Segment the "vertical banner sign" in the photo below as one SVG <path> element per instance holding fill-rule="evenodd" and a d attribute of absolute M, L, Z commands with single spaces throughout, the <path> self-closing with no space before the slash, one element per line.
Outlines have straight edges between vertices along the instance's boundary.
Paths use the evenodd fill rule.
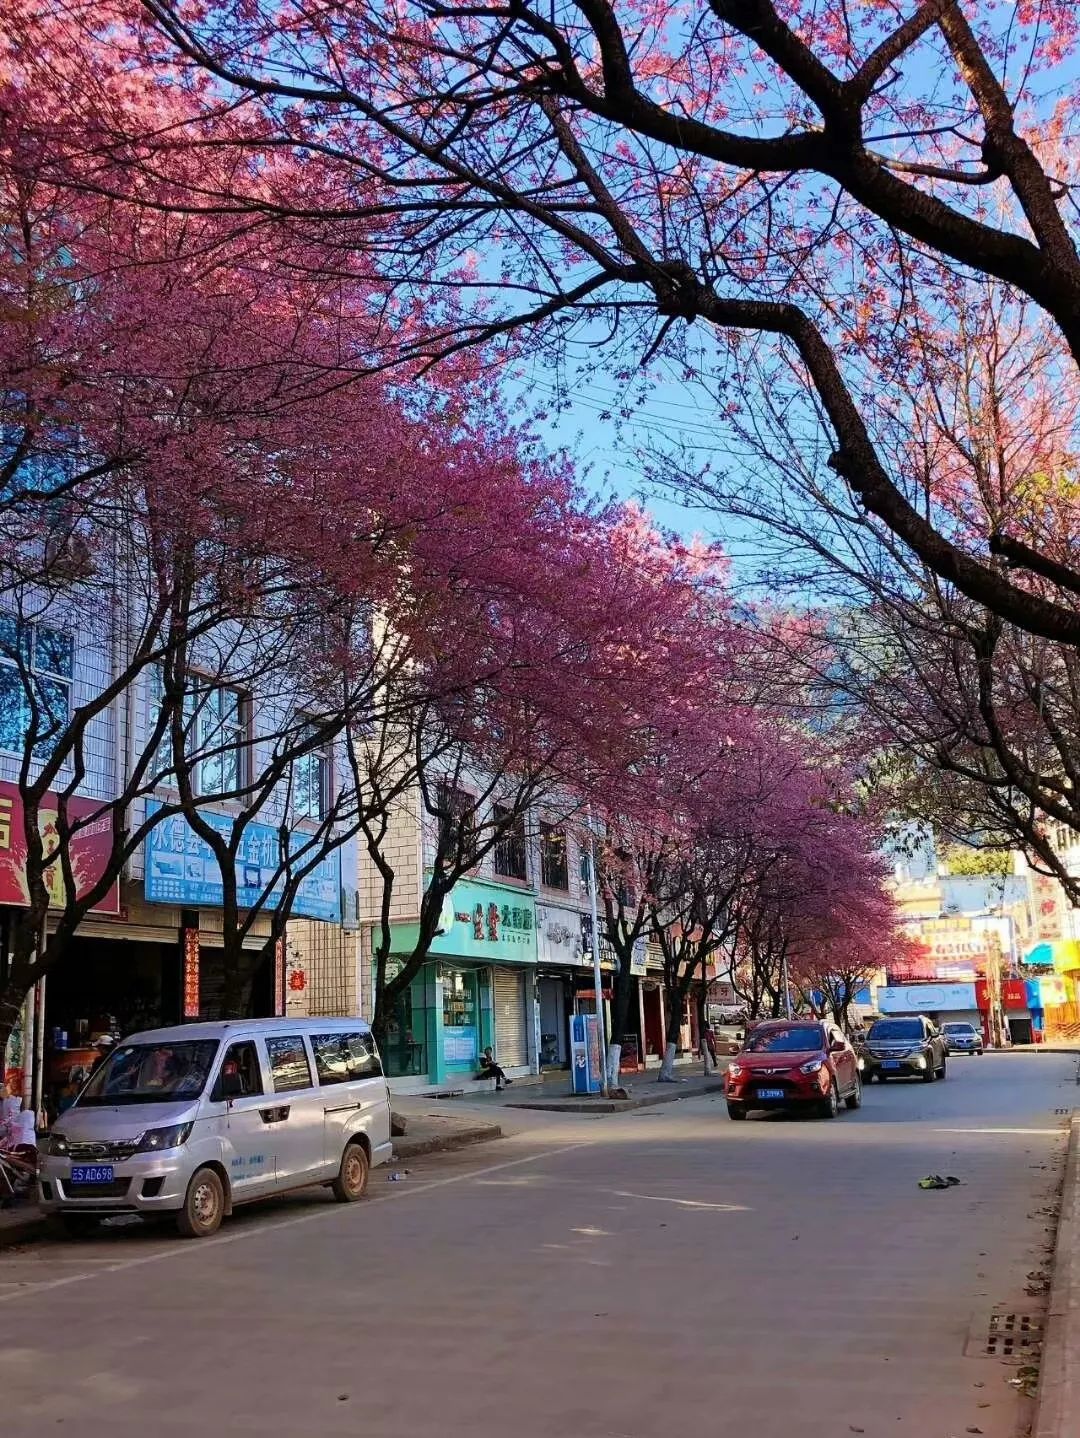
<path fill-rule="evenodd" d="M 195 928 L 184 928 L 183 934 L 183 1019 L 198 1019 L 200 1015 L 200 943 L 199 930 Z"/>
<path fill-rule="evenodd" d="M 285 969 L 285 940 L 283 935 L 275 940 L 274 960 L 274 1010 L 275 1016 L 284 1016 L 286 1012 Z"/>
<path fill-rule="evenodd" d="M 572 1091 L 576 1094 L 599 1093 L 601 1086 L 598 1017 L 594 1014 L 581 1014 L 570 1017 L 570 1039 Z"/>

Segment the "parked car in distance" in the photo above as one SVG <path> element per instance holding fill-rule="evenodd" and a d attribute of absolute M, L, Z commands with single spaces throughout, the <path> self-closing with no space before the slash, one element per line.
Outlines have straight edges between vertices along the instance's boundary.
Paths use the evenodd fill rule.
<path fill-rule="evenodd" d="M 966 1022 L 946 1022 L 941 1027 L 948 1054 L 961 1053 L 984 1055 L 984 1042 L 982 1033 L 971 1024 Z"/>
<path fill-rule="evenodd" d="M 862 1085 L 854 1049 L 840 1029 L 833 1024 L 816 1020 L 770 1020 L 756 1023 L 726 1072 L 725 1087 L 728 1116 L 739 1121 L 755 1110 L 799 1110 L 815 1113 L 824 1118 L 835 1118 L 842 1101 L 855 1110 L 862 1102 Z"/>
<path fill-rule="evenodd" d="M 75 1236 L 90 1232 L 102 1218 L 121 1213 L 172 1215 L 184 1237 L 209 1237 L 237 1204 L 313 1184 L 326 1184 L 341 1203 L 363 1197 L 370 1169 L 391 1157 L 389 1090 L 369 1025 L 360 1018 L 275 1018 L 186 1025 L 134 1034 L 118 1044 L 43 1141 L 39 1169 L 40 1202 Z"/>
<path fill-rule="evenodd" d="M 865 1039 L 864 1076 L 868 1081 L 876 1079 L 880 1082 L 899 1077 L 917 1077 L 928 1083 L 946 1077 L 947 1045 L 939 1028 L 926 1016 L 915 1015 L 880 1019 L 871 1026 Z"/>

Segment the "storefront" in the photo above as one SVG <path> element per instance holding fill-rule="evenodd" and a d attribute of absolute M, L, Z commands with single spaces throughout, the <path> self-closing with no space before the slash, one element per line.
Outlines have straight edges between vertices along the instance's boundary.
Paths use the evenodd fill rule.
<path fill-rule="evenodd" d="M 1021 978 L 1008 978 L 1001 981 L 1001 998 L 1009 1041 L 1014 1044 L 1030 1044 L 1034 1042 L 1034 1032 L 1033 1019 L 1029 1004 L 1029 996 L 1026 982 Z"/>
<path fill-rule="evenodd" d="M 582 950 L 580 911 L 548 904 L 538 904 L 536 912 L 537 966 L 537 996 L 539 1015 L 539 1061 L 542 1068 L 564 1068 L 569 1066 L 569 1023 L 574 1010 L 573 1001 L 575 974 L 583 971 L 587 959 Z"/>
<path fill-rule="evenodd" d="M 537 954 L 535 902 L 531 894 L 515 886 L 464 879 L 457 884 L 444 907 L 440 930 L 430 945 L 430 959 L 398 1000 L 389 1029 L 385 1054 L 388 1072 L 399 1088 L 440 1086 L 474 1079 L 482 1050 L 490 1044 L 499 1063 L 511 1075 L 533 1069 L 538 1061 L 534 999 Z M 393 926 L 391 964 L 400 964 L 416 945 L 417 925 L 403 924 Z"/>

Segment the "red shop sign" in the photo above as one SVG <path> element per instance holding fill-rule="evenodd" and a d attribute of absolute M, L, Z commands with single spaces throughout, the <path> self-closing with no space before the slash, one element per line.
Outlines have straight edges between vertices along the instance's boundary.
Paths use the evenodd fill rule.
<path fill-rule="evenodd" d="M 200 1015 L 200 970 L 201 966 L 200 935 L 198 928 L 185 928 L 183 934 L 183 1019 L 198 1019 Z"/>
<path fill-rule="evenodd" d="M 113 811 L 96 800 L 82 798 L 69 798 L 67 802 L 68 823 L 87 821 L 71 837 L 70 854 L 77 895 L 85 894 L 103 874 L 109 861 L 113 836 Z M 0 904 L 27 908 L 29 901 L 26 868 L 27 851 L 22 796 L 17 785 L 0 780 Z M 49 792 L 42 800 L 38 812 L 38 827 L 46 856 L 59 848 L 57 797 Z M 50 907 L 61 908 L 65 902 L 64 879 L 61 864 L 58 860 L 46 867 L 44 877 L 50 896 Z M 93 908 L 92 912 L 116 915 L 119 911 L 119 883 L 117 879 Z"/>
<path fill-rule="evenodd" d="M 1028 1009 L 1028 1000 L 1025 982 L 1021 979 L 1005 979 L 1002 983 L 1002 997 L 1004 1007 L 1014 1009 Z"/>

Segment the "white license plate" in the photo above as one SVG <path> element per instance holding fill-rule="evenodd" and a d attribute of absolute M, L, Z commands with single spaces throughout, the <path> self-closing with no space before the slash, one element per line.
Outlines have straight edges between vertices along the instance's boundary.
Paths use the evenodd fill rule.
<path fill-rule="evenodd" d="M 787 1096 L 784 1089 L 764 1088 L 757 1089 L 757 1097 L 761 1100 L 782 1100 Z"/>
<path fill-rule="evenodd" d="M 110 1165 L 72 1165 L 69 1182 L 83 1184 L 99 1184 L 112 1183 L 114 1179 L 114 1167 Z"/>

